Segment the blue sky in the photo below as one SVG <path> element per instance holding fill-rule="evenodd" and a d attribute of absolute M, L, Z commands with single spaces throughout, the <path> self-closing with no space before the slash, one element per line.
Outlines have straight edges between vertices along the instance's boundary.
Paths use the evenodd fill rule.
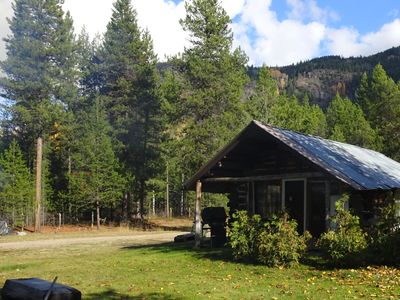
<path fill-rule="evenodd" d="M 250 64 L 259 65 L 265 64 L 270 66 L 290 64 L 325 55 L 340 55 L 346 57 L 350 56 L 369 55 L 400 45 L 400 0 L 237 0 L 219 0 L 233 20 L 232 28 L 234 35 L 234 44 L 241 47 L 248 55 Z M 160 60 L 183 51 L 188 45 L 187 34 L 182 31 L 179 21 L 185 14 L 183 0 L 132 0 L 133 7 L 137 10 L 139 25 L 149 30 L 154 42 L 154 48 Z M 77 33 L 84 25 L 93 38 L 96 33 L 103 33 L 110 18 L 113 0 L 65 0 L 64 8 L 71 12 Z M 0 40 L 9 33 L 6 18 L 12 15 L 11 0 L 0 0 Z M 0 60 L 4 59 L 5 55 L 4 43 L 0 41 Z"/>
<path fill-rule="evenodd" d="M 338 0 L 334 1 L 330 0 L 318 0 L 317 2 L 319 7 L 323 9 L 329 9 L 335 12 L 339 18 L 338 20 L 330 20 L 329 24 L 333 26 L 341 26 L 354 27 L 358 29 L 360 33 L 364 34 L 373 31 L 375 31 L 384 24 L 389 22 L 400 16 L 400 0 Z M 282 20 L 286 18 L 290 8 L 287 2 L 283 0 L 273 0 L 271 8 L 276 11 L 280 20 Z"/>

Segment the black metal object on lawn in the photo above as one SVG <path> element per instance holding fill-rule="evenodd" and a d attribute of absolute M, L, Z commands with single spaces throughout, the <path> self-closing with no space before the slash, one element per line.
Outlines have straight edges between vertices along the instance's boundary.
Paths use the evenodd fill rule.
<path fill-rule="evenodd" d="M 25 279 L 10 279 L 6 280 L 5 284 L 1 292 L 1 296 L 3 300 L 44 300 L 50 289 L 51 289 L 51 295 L 47 298 L 50 300 L 81 300 L 81 292 L 74 288 L 65 285 L 53 283 L 51 282 L 36 278 L 27 278 Z"/>
<path fill-rule="evenodd" d="M 207 207 L 202 210 L 201 214 L 203 225 L 207 223 L 210 227 L 211 233 L 211 242 L 213 247 L 219 247 L 223 246 L 226 242 L 226 220 L 227 216 L 224 207 Z"/>

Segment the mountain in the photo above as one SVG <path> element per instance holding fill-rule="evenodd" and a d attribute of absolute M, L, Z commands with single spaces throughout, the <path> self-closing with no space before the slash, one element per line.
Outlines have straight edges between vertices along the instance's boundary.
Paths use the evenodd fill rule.
<path fill-rule="evenodd" d="M 387 73 L 396 81 L 400 81 L 400 46 L 366 57 L 357 57 L 343 58 L 339 56 L 327 56 L 313 59 L 309 61 L 302 62 L 288 66 L 272 68 L 272 74 L 278 81 L 279 87 L 290 95 L 295 95 L 300 99 L 307 95 L 312 103 L 318 104 L 325 109 L 337 92 L 342 96 L 347 96 L 354 100 L 355 94 L 360 78 L 363 72 L 370 73 L 374 67 L 378 63 L 382 64 Z M 257 78 L 259 68 L 249 67 L 249 74 L 252 79 Z"/>

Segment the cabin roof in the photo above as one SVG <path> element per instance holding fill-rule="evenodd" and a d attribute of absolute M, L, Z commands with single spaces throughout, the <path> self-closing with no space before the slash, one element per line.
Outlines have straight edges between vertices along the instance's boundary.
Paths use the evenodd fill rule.
<path fill-rule="evenodd" d="M 196 181 L 211 177 L 209 173 L 210 169 L 220 162 L 227 154 L 240 144 L 243 137 L 250 134 L 265 135 L 274 138 L 274 140 L 287 146 L 314 164 L 318 166 L 333 176 L 357 190 L 387 190 L 400 188 L 400 163 L 393 160 L 378 152 L 353 145 L 334 141 L 315 136 L 302 134 L 300 133 L 264 124 L 258 121 L 253 120 L 244 130 L 199 170 L 191 179 L 186 182 L 185 187 L 191 190 L 194 186 Z"/>

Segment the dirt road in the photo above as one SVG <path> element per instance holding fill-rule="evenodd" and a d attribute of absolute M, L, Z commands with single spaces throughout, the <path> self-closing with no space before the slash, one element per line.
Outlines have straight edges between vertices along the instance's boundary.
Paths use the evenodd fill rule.
<path fill-rule="evenodd" d="M 178 232 L 174 231 L 172 232 L 136 232 L 129 235 L 120 235 L 116 234 L 108 236 L 99 236 L 75 237 L 71 238 L 67 237 L 60 239 L 45 239 L 41 240 L 9 242 L 0 243 L 0 250 L 8 250 L 31 249 L 45 248 L 76 245 L 95 244 L 116 244 L 127 245 L 125 244 L 134 245 L 148 245 L 166 242 L 172 242 L 175 236 L 184 232 Z"/>

